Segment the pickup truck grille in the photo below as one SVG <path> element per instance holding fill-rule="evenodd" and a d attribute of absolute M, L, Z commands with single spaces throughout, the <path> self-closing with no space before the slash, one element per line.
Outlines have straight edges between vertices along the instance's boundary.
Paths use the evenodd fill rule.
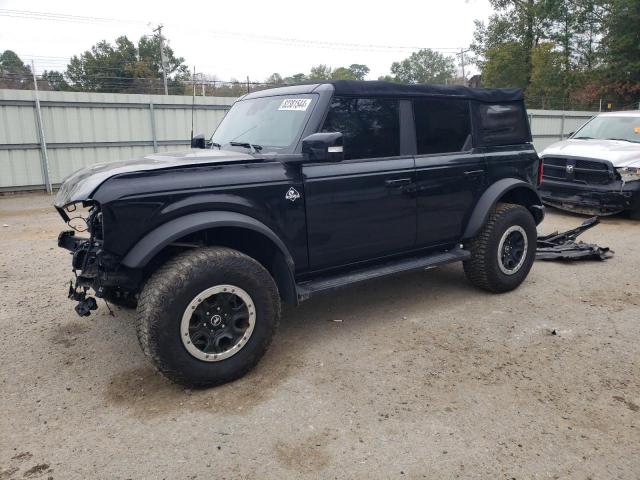
<path fill-rule="evenodd" d="M 543 159 L 544 165 L 544 177 L 554 180 L 591 185 L 603 185 L 609 183 L 615 179 L 614 169 L 611 163 L 603 160 L 556 157 L 546 157 Z"/>

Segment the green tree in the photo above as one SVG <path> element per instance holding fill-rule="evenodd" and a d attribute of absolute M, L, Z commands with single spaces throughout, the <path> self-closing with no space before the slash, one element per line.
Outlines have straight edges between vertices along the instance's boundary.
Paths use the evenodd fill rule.
<path fill-rule="evenodd" d="M 80 55 L 72 58 L 67 68 L 66 75 L 73 88 L 82 91 L 140 93 L 163 93 L 162 68 L 160 57 L 160 46 L 158 37 L 141 37 L 137 47 L 125 35 L 117 38 L 114 45 L 104 40 L 96 44 Z M 183 80 L 190 78 L 189 72 L 182 57 L 176 57 L 170 47 L 165 46 L 165 66 L 167 70 L 168 84 L 172 93 L 183 93 Z"/>
<path fill-rule="evenodd" d="M 399 62 L 394 62 L 391 67 L 391 72 L 394 76 L 395 80 L 404 83 L 447 83 L 454 77 L 456 72 L 455 63 L 453 59 L 430 49 L 422 49 L 413 53 L 407 58 Z"/>
<path fill-rule="evenodd" d="M 33 81 L 31 68 L 25 64 L 15 52 L 10 50 L 5 50 L 0 56 L 0 88 L 23 89 L 28 89 L 33 88 Z"/>
<path fill-rule="evenodd" d="M 42 74 L 41 78 L 48 85 L 51 90 L 58 91 L 67 91 L 72 89 L 66 80 L 63 73 L 54 70 L 50 71 L 45 70 Z"/>
<path fill-rule="evenodd" d="M 324 64 L 320 64 L 312 67 L 308 76 L 308 80 L 313 81 L 317 81 L 328 80 L 332 78 L 332 71 L 330 67 Z"/>
<path fill-rule="evenodd" d="M 285 84 L 293 84 L 300 83 L 304 82 L 308 80 L 307 76 L 303 73 L 298 73 L 291 76 L 286 77 L 283 79 Z"/>
<path fill-rule="evenodd" d="M 606 60 L 606 65 L 604 69 L 604 76 L 608 83 L 607 93 L 613 93 L 623 102 L 640 102 L 640 2 L 636 0 L 613 0 L 608 15 L 605 20 L 605 34 L 602 40 L 603 55 Z"/>
<path fill-rule="evenodd" d="M 366 77 L 370 72 L 370 70 L 368 66 L 363 64 L 351 64 L 348 68 L 351 72 L 357 81 L 358 80 L 364 80 Z"/>
<path fill-rule="evenodd" d="M 509 57 L 518 58 L 518 72 L 513 68 L 509 69 L 515 75 L 510 86 L 519 86 L 524 88 L 529 85 L 532 71 L 532 54 L 533 50 L 541 38 L 549 13 L 547 2 L 552 0 L 489 0 L 496 13 L 490 16 L 487 26 L 482 22 L 476 22 L 476 29 L 474 33 L 474 40 L 471 47 L 479 59 L 478 63 L 481 68 L 483 76 L 483 84 L 490 86 L 499 86 L 492 83 L 492 78 L 486 79 L 484 69 L 494 58 L 502 62 Z M 488 65 L 490 69 L 496 70 L 498 68 Z M 507 77 L 503 75 L 499 77 L 503 79 Z"/>
<path fill-rule="evenodd" d="M 338 67 L 331 72 L 331 79 L 336 80 L 355 80 L 357 79 L 354 73 L 349 68 L 345 67 Z"/>
<path fill-rule="evenodd" d="M 529 96 L 529 104 L 536 107 L 552 109 L 550 108 L 565 109 L 564 64 L 566 60 L 563 52 L 556 49 L 553 43 L 548 42 L 537 45 L 532 52 L 532 66 L 531 83 L 527 92 Z"/>
<path fill-rule="evenodd" d="M 513 41 L 501 45 L 488 48 L 484 53 L 484 61 L 482 65 L 482 81 L 484 85 L 494 87 L 507 87 L 520 86 L 522 87 L 527 85 L 528 68 L 526 61 L 524 49 L 520 43 Z"/>
<path fill-rule="evenodd" d="M 284 80 L 282 76 L 278 73 L 273 73 L 266 79 L 266 83 L 268 84 L 275 85 L 279 85 L 284 84 Z"/>

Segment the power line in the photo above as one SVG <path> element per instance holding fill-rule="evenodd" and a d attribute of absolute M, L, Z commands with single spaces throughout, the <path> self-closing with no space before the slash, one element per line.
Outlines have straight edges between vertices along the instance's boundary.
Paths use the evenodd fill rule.
<path fill-rule="evenodd" d="M 427 47 L 423 46 L 370 44 L 316 40 L 246 33 L 222 30 L 200 29 L 194 29 L 193 25 L 183 25 L 189 32 L 200 31 L 216 37 L 228 37 L 254 41 L 262 43 L 269 43 L 301 47 L 308 47 L 347 50 L 382 51 L 413 51 L 428 48 L 432 50 L 451 53 L 459 52 L 459 47 Z M 111 18 L 83 16 L 45 12 L 36 12 L 32 11 L 0 9 L 0 16 L 40 20 L 66 21 L 76 23 L 116 23 L 149 24 L 138 20 L 127 20 Z M 175 23 L 178 28 L 182 24 Z"/>

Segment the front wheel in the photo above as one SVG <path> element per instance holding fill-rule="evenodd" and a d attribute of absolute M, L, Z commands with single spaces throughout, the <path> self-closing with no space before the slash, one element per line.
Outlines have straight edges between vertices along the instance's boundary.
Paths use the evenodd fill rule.
<path fill-rule="evenodd" d="M 520 205 L 504 203 L 499 203 L 489 217 L 481 232 L 467 245 L 471 253 L 471 258 L 463 263 L 465 273 L 470 282 L 476 286 L 485 290 L 497 293 L 510 291 L 518 287 L 527 276 L 535 259 L 537 236 L 536 225 L 532 215 L 526 208 Z"/>
<path fill-rule="evenodd" d="M 172 259 L 153 274 L 140 294 L 137 312 L 137 333 L 142 349 L 159 371 L 174 382 L 191 387 L 209 387 L 239 378 L 251 369 L 265 353 L 270 343 L 280 317 L 280 303 L 277 288 L 269 272 L 255 260 L 237 251 L 228 248 L 218 247 L 188 251 Z"/>

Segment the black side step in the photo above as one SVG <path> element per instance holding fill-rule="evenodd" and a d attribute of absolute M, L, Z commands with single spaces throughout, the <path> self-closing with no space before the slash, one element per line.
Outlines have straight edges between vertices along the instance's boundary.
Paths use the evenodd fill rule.
<path fill-rule="evenodd" d="M 413 257 L 396 260 L 373 266 L 354 270 L 341 274 L 323 277 L 297 284 L 298 301 L 303 301 L 318 293 L 332 291 L 350 285 L 377 278 L 434 267 L 463 260 L 470 258 L 470 252 L 461 248 L 449 251 L 420 257 Z"/>

